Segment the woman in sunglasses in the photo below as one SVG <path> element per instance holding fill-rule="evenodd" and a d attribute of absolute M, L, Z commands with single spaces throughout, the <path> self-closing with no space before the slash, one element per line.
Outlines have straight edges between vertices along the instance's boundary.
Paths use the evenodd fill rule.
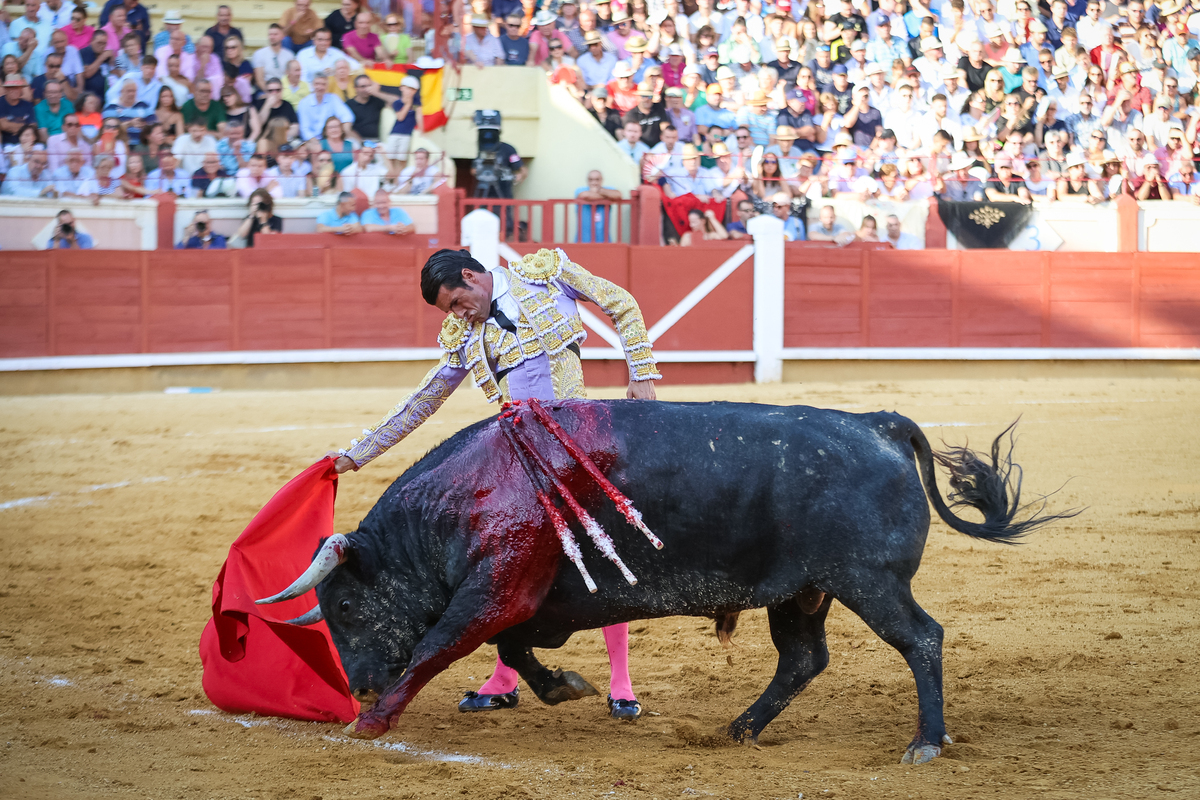
<path fill-rule="evenodd" d="M 245 58 L 243 44 L 240 38 L 231 35 L 225 38 L 223 46 L 224 51 L 222 65 L 226 77 L 225 86 L 233 85 L 243 104 L 250 102 L 254 89 L 253 84 L 254 74 L 252 62 Z"/>
<path fill-rule="evenodd" d="M 105 117 L 102 122 L 100 133 L 93 147 L 93 155 L 95 159 L 95 165 L 98 174 L 100 160 L 105 157 L 112 159 L 113 163 L 111 170 L 112 177 L 119 178 L 123 173 L 128 151 L 128 144 L 127 135 L 116 117 Z"/>

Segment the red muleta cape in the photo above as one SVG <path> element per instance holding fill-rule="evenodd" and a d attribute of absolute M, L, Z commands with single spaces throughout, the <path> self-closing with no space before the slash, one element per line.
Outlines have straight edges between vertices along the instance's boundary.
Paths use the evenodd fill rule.
<path fill-rule="evenodd" d="M 212 617 L 203 631 L 199 647 L 203 671 L 203 690 L 214 705 L 230 713 L 248 712 L 306 720 L 350 722 L 359 708 L 348 690 L 348 683 L 325 622 L 301 628 L 281 621 L 302 615 L 316 605 L 315 590 L 293 600 L 266 606 L 256 606 L 253 601 L 280 592 L 307 568 L 321 540 L 332 535 L 337 481 L 332 459 L 321 460 L 290 481 L 267 503 L 233 544 L 213 587 Z"/>

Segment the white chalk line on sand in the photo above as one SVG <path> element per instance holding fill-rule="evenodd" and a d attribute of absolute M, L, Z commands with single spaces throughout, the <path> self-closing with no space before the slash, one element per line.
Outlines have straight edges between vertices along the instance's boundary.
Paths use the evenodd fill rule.
<path fill-rule="evenodd" d="M 361 747 L 372 747 L 392 751 L 427 760 L 507 768 L 512 765 L 490 762 L 478 756 L 423 749 L 402 742 L 377 740 L 369 741 L 358 740 L 343 736 L 322 735 L 323 740 L 334 744 Z M 238 724 L 248 729 L 254 727 L 269 726 L 286 735 L 298 738 L 305 736 L 274 720 L 256 717 L 229 716 L 210 709 L 194 709 L 186 712 L 190 715 L 215 717 L 224 721 Z"/>
<path fill-rule="evenodd" d="M 232 474 L 244 471 L 245 466 L 229 470 L 203 470 L 191 472 L 177 477 L 163 476 L 152 476 L 109 483 L 99 484 L 83 487 L 72 492 L 63 493 L 55 492 L 49 494 L 16 499 L 0 503 L 0 511 L 48 502 L 63 496 L 78 495 L 138 485 L 142 485 L 188 479 L 198 477 Z"/>

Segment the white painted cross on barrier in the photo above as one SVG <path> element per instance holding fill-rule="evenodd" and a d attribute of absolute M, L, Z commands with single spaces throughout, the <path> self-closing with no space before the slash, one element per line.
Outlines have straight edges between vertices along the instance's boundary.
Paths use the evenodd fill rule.
<path fill-rule="evenodd" d="M 784 247 L 783 222 L 773 216 L 761 215 L 750 220 L 746 227 L 754 242 L 741 248 L 706 277 L 647 331 L 652 344 L 691 311 L 753 255 L 754 260 L 753 303 L 753 349 L 749 351 L 690 350 L 686 351 L 655 351 L 656 358 L 663 363 L 707 363 L 754 362 L 756 383 L 773 382 L 782 380 L 784 301 Z M 462 218 L 462 245 L 469 248 L 473 256 L 489 270 L 499 266 L 501 257 L 512 263 L 522 256 L 511 247 L 499 241 L 500 218 L 486 209 L 476 209 Z M 589 310 L 581 306 L 579 310 L 583 323 L 611 346 L 607 348 L 584 347 L 582 351 L 584 359 L 623 360 L 624 356 L 620 340 L 615 331 Z"/>

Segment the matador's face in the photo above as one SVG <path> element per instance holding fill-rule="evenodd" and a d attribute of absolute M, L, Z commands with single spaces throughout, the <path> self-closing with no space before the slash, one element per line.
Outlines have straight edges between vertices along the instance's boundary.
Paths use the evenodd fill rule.
<path fill-rule="evenodd" d="M 486 273 L 480 273 L 464 268 L 461 274 L 466 285 L 449 289 L 444 285 L 440 287 L 435 307 L 446 313 L 451 313 L 468 324 L 473 325 L 485 322 L 490 313 L 491 297 L 491 276 Z"/>

